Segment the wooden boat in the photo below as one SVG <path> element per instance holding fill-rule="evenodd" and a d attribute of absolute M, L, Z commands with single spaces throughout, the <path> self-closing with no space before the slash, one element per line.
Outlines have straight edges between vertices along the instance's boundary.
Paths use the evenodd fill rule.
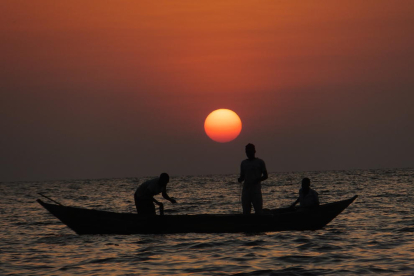
<path fill-rule="evenodd" d="M 309 209 L 302 208 L 294 209 L 285 208 L 270 210 L 265 214 L 261 215 L 224 214 L 175 215 L 141 216 L 131 213 L 119 213 L 72 207 L 46 203 L 39 199 L 36 201 L 40 204 L 47 210 L 79 235 L 86 234 L 153 234 L 176 233 L 224 233 L 247 232 L 267 232 L 297 230 L 314 230 L 321 229 L 336 217 L 354 201 L 358 197 L 355 196 L 349 199 L 322 205 Z"/>

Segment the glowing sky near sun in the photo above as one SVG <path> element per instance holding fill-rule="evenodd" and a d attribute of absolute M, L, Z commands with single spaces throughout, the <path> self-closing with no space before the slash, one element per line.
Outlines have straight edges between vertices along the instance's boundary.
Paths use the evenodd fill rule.
<path fill-rule="evenodd" d="M 236 173 L 247 142 L 256 144 L 258 156 L 265 160 L 269 171 L 314 170 L 414 166 L 412 157 L 414 136 L 413 123 L 413 48 L 414 5 L 409 1 L 229 1 L 55 1 L 3 0 L 0 5 L 0 61 L 0 127 L 2 131 L 0 147 L 0 181 L 25 179 L 78 178 L 149 175 L 157 175 L 161 171 L 177 174 Z M 210 112 L 223 107 L 234 110 L 243 120 L 243 130 L 236 139 L 228 143 L 215 143 L 203 131 L 204 120 Z"/>

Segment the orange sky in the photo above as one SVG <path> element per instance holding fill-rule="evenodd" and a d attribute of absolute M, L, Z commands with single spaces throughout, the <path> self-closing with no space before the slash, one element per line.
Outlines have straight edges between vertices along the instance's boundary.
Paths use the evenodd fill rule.
<path fill-rule="evenodd" d="M 144 175 L 157 175 L 160 170 L 173 174 L 237 173 L 239 164 L 244 157 L 243 146 L 249 142 L 256 144 L 258 155 L 267 161 L 269 171 L 339 169 L 414 166 L 412 155 L 413 149 L 413 94 L 414 4 L 409 1 L 260 1 L 188 1 L 30 1 L 4 0 L 0 5 L 1 113 L 0 126 L 2 130 L 0 164 L 5 170 L 0 175 L 0 180 L 135 176 Z M 226 107 L 238 113 L 243 123 L 242 133 L 235 141 L 221 145 L 210 140 L 203 131 L 203 122 L 210 111 Z M 224 155 L 218 162 L 215 155 Z"/>

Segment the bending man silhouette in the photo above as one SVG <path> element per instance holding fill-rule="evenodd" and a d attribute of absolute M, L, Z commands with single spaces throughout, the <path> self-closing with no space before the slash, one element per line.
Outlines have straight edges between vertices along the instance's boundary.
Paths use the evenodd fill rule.
<path fill-rule="evenodd" d="M 163 210 L 163 203 L 157 201 L 154 196 L 161 193 L 164 198 L 168 200 L 172 203 L 176 203 L 175 199 L 169 197 L 166 191 L 166 187 L 169 180 L 169 175 L 166 173 L 162 173 L 159 178 L 152 179 L 145 182 L 140 185 L 135 192 L 134 197 L 136 207 L 138 215 L 156 215 L 155 207 L 154 203 L 160 206 L 160 210 Z M 160 211 L 161 216 L 163 213 L 163 211 Z"/>
<path fill-rule="evenodd" d="M 245 148 L 245 151 L 248 158 L 241 162 L 240 176 L 237 181 L 241 184 L 244 180 L 242 194 L 242 202 L 243 214 L 247 215 L 251 213 L 251 208 L 253 204 L 255 214 L 261 214 L 263 207 L 263 202 L 261 188 L 261 181 L 267 180 L 268 175 L 264 161 L 260 159 L 255 157 L 256 150 L 254 145 L 249 143 Z"/>

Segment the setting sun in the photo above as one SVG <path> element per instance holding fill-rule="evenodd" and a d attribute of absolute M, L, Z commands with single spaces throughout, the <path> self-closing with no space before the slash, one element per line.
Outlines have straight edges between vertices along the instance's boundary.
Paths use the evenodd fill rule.
<path fill-rule="evenodd" d="M 242 128 L 242 123 L 238 115 L 234 111 L 227 109 L 217 109 L 209 114 L 206 119 L 204 124 L 204 128 L 207 135 L 213 140 L 217 142 L 224 143 L 234 140 L 240 133 Z"/>

